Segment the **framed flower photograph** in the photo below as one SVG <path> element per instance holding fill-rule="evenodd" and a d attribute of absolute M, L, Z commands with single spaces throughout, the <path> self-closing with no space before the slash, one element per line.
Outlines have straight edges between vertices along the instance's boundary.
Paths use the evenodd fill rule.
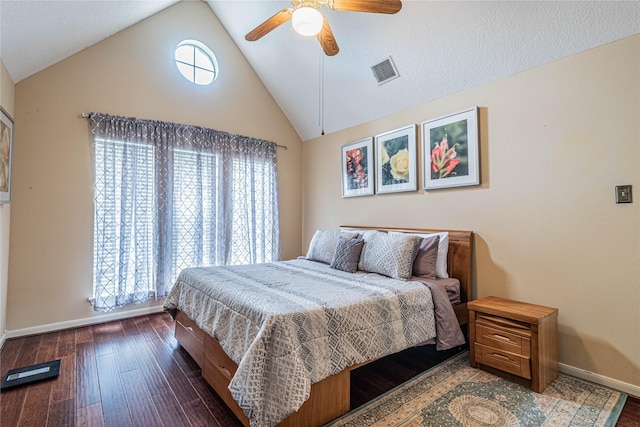
<path fill-rule="evenodd" d="M 342 197 L 350 197 L 371 195 L 374 194 L 373 163 L 373 139 L 370 137 L 341 146 L 342 184 Z"/>
<path fill-rule="evenodd" d="M 428 190 L 455 187 L 476 185 L 480 184 L 479 171 L 478 111 L 476 106 L 468 109 L 445 116 L 422 122 L 422 146 L 424 189 Z"/>
<path fill-rule="evenodd" d="M 0 192 L 0 204 L 10 203 L 11 198 L 12 157 L 13 151 L 14 123 L 13 119 L 8 115 L 4 109 L 0 108 Z"/>
<path fill-rule="evenodd" d="M 412 123 L 411 125 L 375 136 L 376 156 L 376 192 L 380 194 L 387 193 L 411 191 L 417 190 L 417 156 L 416 133 L 416 126 Z"/>

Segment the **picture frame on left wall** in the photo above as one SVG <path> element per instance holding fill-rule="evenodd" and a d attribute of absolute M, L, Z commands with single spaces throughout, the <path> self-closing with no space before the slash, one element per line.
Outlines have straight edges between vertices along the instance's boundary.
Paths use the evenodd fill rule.
<path fill-rule="evenodd" d="M 14 127 L 14 119 L 0 106 L 0 192 L 0 204 L 11 203 L 12 166 L 13 149 Z"/>
<path fill-rule="evenodd" d="M 342 197 L 350 197 L 374 195 L 373 162 L 373 138 L 369 137 L 350 143 L 346 144 L 341 147 L 341 167 Z"/>

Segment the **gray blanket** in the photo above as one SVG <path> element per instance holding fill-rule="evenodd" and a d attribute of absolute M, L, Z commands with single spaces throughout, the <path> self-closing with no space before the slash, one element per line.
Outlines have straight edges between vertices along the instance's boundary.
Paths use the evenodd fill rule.
<path fill-rule="evenodd" d="M 311 385 L 350 366 L 379 358 L 428 341 L 436 336 L 434 309 L 431 291 L 423 283 L 397 280 L 370 273 L 346 273 L 306 259 L 273 263 L 227 267 L 207 267 L 186 269 L 180 274 L 165 303 L 165 309 L 174 313 L 178 309 L 194 320 L 199 327 L 218 340 L 224 350 L 239 366 L 229 385 L 232 395 L 249 419 L 252 426 L 273 426 L 297 410 L 308 397 Z"/>

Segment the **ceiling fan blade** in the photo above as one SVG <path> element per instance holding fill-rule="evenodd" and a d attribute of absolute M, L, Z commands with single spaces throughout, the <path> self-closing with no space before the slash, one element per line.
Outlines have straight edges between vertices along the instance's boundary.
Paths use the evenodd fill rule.
<path fill-rule="evenodd" d="M 277 13 L 258 26 L 246 35 L 245 38 L 248 41 L 255 41 L 259 39 L 270 32 L 290 19 L 293 13 L 293 8 L 286 8 Z"/>
<path fill-rule="evenodd" d="M 339 11 L 364 12 L 376 13 L 393 14 L 397 13 L 401 9 L 402 5 L 401 0 L 329 0 L 327 6 L 331 9 Z"/>
<path fill-rule="evenodd" d="M 327 19 L 323 15 L 323 25 L 321 31 L 317 34 L 317 38 L 321 45 L 325 54 L 328 56 L 334 56 L 339 52 L 339 48 L 330 27 Z"/>

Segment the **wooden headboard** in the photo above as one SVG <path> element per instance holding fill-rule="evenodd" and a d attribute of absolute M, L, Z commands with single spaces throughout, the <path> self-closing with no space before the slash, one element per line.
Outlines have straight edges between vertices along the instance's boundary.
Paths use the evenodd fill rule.
<path fill-rule="evenodd" d="M 470 300 L 472 295 L 471 288 L 471 261 L 472 243 L 473 231 L 423 229 L 407 228 L 377 227 L 363 226 L 346 226 L 340 226 L 341 229 L 364 230 L 377 230 L 386 232 L 390 231 L 410 233 L 432 233 L 445 231 L 449 233 L 449 245 L 447 263 L 448 273 L 450 277 L 456 278 L 460 281 L 461 295 L 461 302 L 465 303 Z"/>

